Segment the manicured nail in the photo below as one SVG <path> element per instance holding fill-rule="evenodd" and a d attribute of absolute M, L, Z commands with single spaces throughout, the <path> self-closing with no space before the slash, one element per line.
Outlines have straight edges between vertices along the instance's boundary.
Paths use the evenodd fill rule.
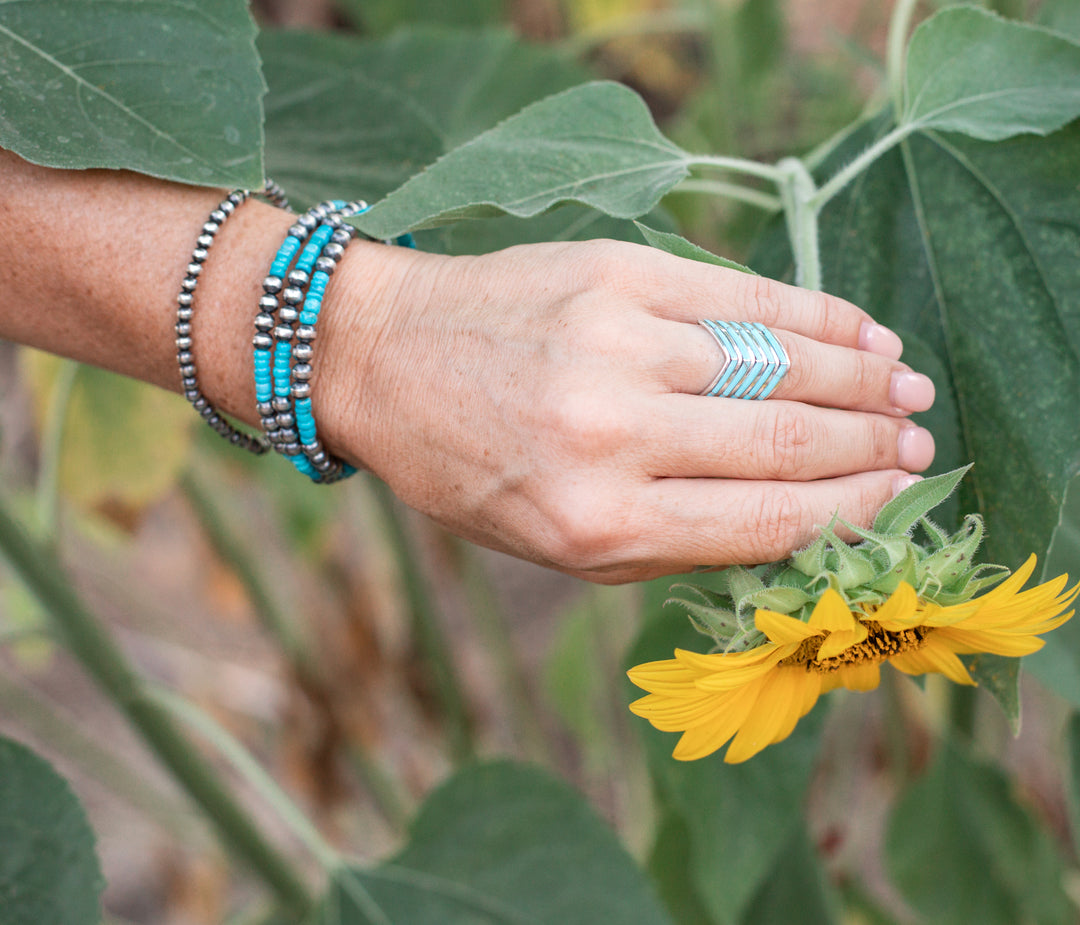
<path fill-rule="evenodd" d="M 917 475 L 907 475 L 894 478 L 892 485 L 892 493 L 894 497 L 907 488 L 922 480 L 922 477 Z"/>
<path fill-rule="evenodd" d="M 893 406 L 902 412 L 919 412 L 928 410 L 933 404 L 935 396 L 935 389 L 931 380 L 925 375 L 909 371 L 893 372 L 890 389 L 890 400 Z"/>
<path fill-rule="evenodd" d="M 928 468 L 933 461 L 935 453 L 935 444 L 932 434 L 926 429 L 914 425 L 901 429 L 898 438 L 898 449 L 897 466 L 910 472 L 917 472 Z"/>
<path fill-rule="evenodd" d="M 903 350 L 903 345 L 900 337 L 890 329 L 880 324 L 870 321 L 863 321 L 860 328 L 859 339 L 859 345 L 860 349 L 894 359 L 899 359 Z"/>

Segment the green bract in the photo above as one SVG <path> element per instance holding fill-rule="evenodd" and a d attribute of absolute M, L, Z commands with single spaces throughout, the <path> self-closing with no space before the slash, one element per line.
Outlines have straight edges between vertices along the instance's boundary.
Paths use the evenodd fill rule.
<path fill-rule="evenodd" d="M 956 532 L 947 534 L 926 515 L 950 495 L 970 466 L 921 481 L 900 493 L 880 511 L 871 530 L 863 530 L 835 516 L 813 543 L 786 560 L 767 567 L 762 574 L 737 565 L 722 572 L 718 589 L 711 590 L 688 584 L 675 585 L 681 593 L 668 600 L 686 609 L 695 628 L 712 639 L 718 651 L 742 651 L 766 641 L 754 624 L 755 610 L 762 609 L 788 614 L 806 622 L 822 593 L 832 587 L 850 607 L 881 605 L 904 581 L 914 588 L 920 599 L 946 606 L 962 603 L 1004 579 L 1010 570 L 997 564 L 973 564 L 985 532 L 981 516 L 970 513 Z M 853 546 L 836 535 L 838 523 L 862 538 Z"/>

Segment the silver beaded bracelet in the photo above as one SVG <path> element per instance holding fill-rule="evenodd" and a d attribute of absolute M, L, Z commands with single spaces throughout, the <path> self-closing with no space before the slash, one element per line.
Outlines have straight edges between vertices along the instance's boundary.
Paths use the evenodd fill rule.
<path fill-rule="evenodd" d="M 258 455 L 264 454 L 270 448 L 262 438 L 240 431 L 215 409 L 199 388 L 192 332 L 192 322 L 194 311 L 194 296 L 202 269 L 217 233 L 227 218 L 249 197 L 251 191 L 239 189 L 229 193 L 208 216 L 196 241 L 177 299 L 176 344 L 183 394 L 212 429 L 232 444 Z M 258 194 L 276 206 L 287 209 L 290 205 L 283 191 L 274 181 L 268 180 L 262 192 Z"/>

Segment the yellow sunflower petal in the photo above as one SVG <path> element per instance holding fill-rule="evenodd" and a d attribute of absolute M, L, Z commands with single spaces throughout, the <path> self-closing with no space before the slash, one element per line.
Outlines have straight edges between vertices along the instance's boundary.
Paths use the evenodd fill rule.
<path fill-rule="evenodd" d="M 847 689 L 855 691 L 866 691 L 876 689 L 880 682 L 880 663 L 867 661 L 848 665 L 844 665 L 837 669 L 836 673 L 840 684 Z"/>
<path fill-rule="evenodd" d="M 698 677 L 711 675 L 718 670 L 725 670 L 730 667 L 751 665 L 770 658 L 777 648 L 774 643 L 766 643 L 760 646 L 742 652 L 714 653 L 705 654 L 677 648 L 674 653 L 677 662 L 694 673 Z"/>
<path fill-rule="evenodd" d="M 816 658 L 819 662 L 839 655 L 847 649 L 864 641 L 868 635 L 868 628 L 863 623 L 856 623 L 853 629 L 832 632 L 826 637 L 818 651 Z"/>
<path fill-rule="evenodd" d="M 777 663 L 794 650 L 795 646 L 775 647 L 768 659 L 749 664 L 736 662 L 718 665 L 712 674 L 698 678 L 694 683 L 697 688 L 704 691 L 722 691 L 731 690 L 749 683 L 774 671 Z"/>
<path fill-rule="evenodd" d="M 820 680 L 814 677 L 813 673 L 797 667 L 790 667 L 775 671 L 764 679 L 752 710 L 742 723 L 725 755 L 725 763 L 740 763 L 748 759 L 773 742 L 778 741 L 777 736 L 787 728 L 792 702 L 797 701 L 800 707 L 812 696 L 815 700 L 820 687 Z M 795 726 L 793 722 L 787 733 Z"/>
<path fill-rule="evenodd" d="M 675 659 L 645 663 L 631 668 L 627 673 L 630 680 L 637 686 L 652 693 L 668 692 L 675 693 L 681 690 L 692 691 L 694 679 L 698 676 Z"/>
<path fill-rule="evenodd" d="M 840 632 L 853 630 L 858 624 L 855 617 L 840 594 L 832 588 L 827 588 L 818 601 L 808 621 L 808 625 L 819 632 Z"/>
<path fill-rule="evenodd" d="M 878 622 L 885 630 L 896 631 L 910 628 L 913 624 L 919 622 L 919 605 L 917 596 L 913 587 L 905 582 L 901 582 L 896 589 L 884 603 L 865 617 Z"/>
<path fill-rule="evenodd" d="M 819 698 L 821 691 L 821 675 L 816 672 L 808 672 L 807 677 L 807 682 L 798 685 L 790 702 L 787 715 L 777 730 L 770 744 L 775 744 L 787 738 L 793 731 L 799 720 L 811 710 Z"/>
<path fill-rule="evenodd" d="M 811 628 L 808 624 L 787 615 L 768 610 L 760 609 L 755 612 L 755 625 L 758 630 L 763 633 L 773 642 L 779 644 L 797 644 L 812 636 L 819 635 L 819 631 Z"/>
<path fill-rule="evenodd" d="M 687 729 L 675 747 L 673 757 L 678 760 L 689 761 L 705 757 L 722 747 L 739 729 L 754 706 L 761 689 L 761 683 L 748 686 L 735 692 L 733 696 L 727 698 L 704 720 Z"/>
<path fill-rule="evenodd" d="M 888 662 L 905 673 L 915 675 L 929 673 L 940 673 L 956 683 L 971 685 L 975 683 L 960 660 L 947 644 L 937 644 L 933 641 L 934 637 L 930 635 L 920 647 L 889 658 Z"/>
<path fill-rule="evenodd" d="M 652 694 L 631 703 L 630 711 L 646 719 L 657 729 L 669 732 L 684 731 L 706 720 L 714 711 L 727 709 L 728 701 L 736 696 L 738 691 L 725 694 L 705 693 L 689 699 L 675 699 Z"/>
<path fill-rule="evenodd" d="M 1043 647 L 1044 641 L 1035 635 L 998 633 L 982 630 L 970 630 L 963 628 L 946 627 L 936 631 L 935 635 L 942 641 L 947 642 L 952 651 L 962 654 L 987 653 L 1012 657 L 1019 657 L 1036 652 Z"/>

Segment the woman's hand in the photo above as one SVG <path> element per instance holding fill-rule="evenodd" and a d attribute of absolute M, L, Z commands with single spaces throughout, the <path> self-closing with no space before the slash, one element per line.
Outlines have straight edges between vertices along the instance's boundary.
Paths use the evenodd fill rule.
<path fill-rule="evenodd" d="M 933 384 L 898 361 L 901 341 L 848 302 L 748 275 L 681 259 L 644 246 L 601 241 L 517 247 L 482 257 L 449 258 L 354 242 L 332 283 L 313 385 L 320 427 L 334 451 L 373 470 L 407 503 L 472 541 L 603 583 L 638 580 L 712 564 L 754 563 L 780 559 L 806 542 L 835 512 L 857 524 L 868 525 L 879 508 L 933 458 L 933 438 L 904 417 L 933 403 Z M 789 353 L 791 369 L 768 401 L 701 397 L 723 362 L 720 349 L 699 318 L 762 322 L 771 328 Z"/>

